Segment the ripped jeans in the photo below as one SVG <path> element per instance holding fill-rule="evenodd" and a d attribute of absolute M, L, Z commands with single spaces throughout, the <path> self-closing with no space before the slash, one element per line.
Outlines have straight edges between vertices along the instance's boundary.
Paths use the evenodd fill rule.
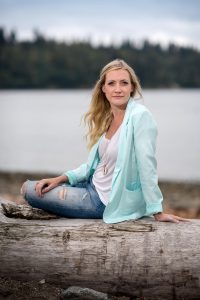
<path fill-rule="evenodd" d="M 105 206 L 100 199 L 95 187 L 90 178 L 90 182 L 86 181 L 79 183 L 75 186 L 71 186 L 68 184 L 62 184 L 55 188 L 44 194 L 42 198 L 37 195 L 35 191 L 35 186 L 37 181 L 31 181 L 27 180 L 24 184 L 22 188 L 22 193 L 25 199 L 32 207 L 39 208 L 62 217 L 73 218 L 98 219 L 102 219 Z"/>

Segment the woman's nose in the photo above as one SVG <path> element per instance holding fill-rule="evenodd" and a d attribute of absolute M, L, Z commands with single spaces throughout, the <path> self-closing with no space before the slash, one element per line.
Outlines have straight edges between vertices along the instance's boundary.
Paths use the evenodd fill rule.
<path fill-rule="evenodd" d="M 120 84 L 116 84 L 115 87 L 115 92 L 121 92 L 121 88 Z"/>

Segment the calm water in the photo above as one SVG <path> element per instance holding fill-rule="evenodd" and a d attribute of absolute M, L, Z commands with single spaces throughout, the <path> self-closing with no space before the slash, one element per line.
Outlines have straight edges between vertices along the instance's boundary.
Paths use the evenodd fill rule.
<path fill-rule="evenodd" d="M 89 90 L 35 91 L 0 91 L 0 170 L 15 171 L 33 171 L 40 172 L 47 171 L 60 173 L 69 169 L 74 168 L 86 160 L 87 156 L 86 144 L 83 136 L 84 132 L 84 126 L 80 124 L 80 118 L 87 109 L 90 99 L 91 92 Z M 157 122 L 159 131 L 157 148 L 158 172 L 160 179 L 179 180 L 196 180 L 200 181 L 200 89 L 172 90 L 143 90 L 144 99 L 143 103 L 151 110 Z"/>

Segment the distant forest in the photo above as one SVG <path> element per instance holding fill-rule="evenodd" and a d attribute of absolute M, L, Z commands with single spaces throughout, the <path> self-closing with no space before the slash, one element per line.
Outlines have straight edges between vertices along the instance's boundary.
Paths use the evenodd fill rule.
<path fill-rule="evenodd" d="M 0 28 L 0 89 L 22 89 L 65 88 L 89 88 L 93 87 L 99 75 L 100 69 L 108 62 L 116 58 L 122 58 L 133 67 L 140 80 L 143 87 L 148 88 L 156 88 L 165 87 L 169 88 L 178 87 L 187 87 L 191 88 L 200 87 L 200 51 L 190 47 L 181 47 L 171 43 L 167 48 L 163 48 L 158 44 L 153 44 L 146 40 L 140 47 L 136 46 L 132 41 L 124 41 L 119 46 L 113 45 L 106 46 L 102 45 L 94 46 L 91 42 L 87 41 L 59 42 L 45 38 L 45 36 L 35 30 L 33 41 L 17 41 L 16 34 L 13 30 L 9 34 L 5 34 L 5 29 Z"/>

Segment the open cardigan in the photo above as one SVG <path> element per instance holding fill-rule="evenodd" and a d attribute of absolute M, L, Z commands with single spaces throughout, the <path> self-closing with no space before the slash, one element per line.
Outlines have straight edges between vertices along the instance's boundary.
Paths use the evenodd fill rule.
<path fill-rule="evenodd" d="M 163 197 L 158 185 L 157 164 L 155 156 L 157 132 L 157 125 L 150 111 L 143 105 L 138 103 L 130 98 L 127 106 L 120 133 L 118 148 L 118 154 L 112 180 L 112 186 L 108 203 L 104 211 L 103 220 L 107 223 L 115 223 L 133 219 L 134 220 L 138 219 L 144 216 L 149 216 L 158 212 L 162 212 L 162 205 Z M 76 169 L 68 171 L 64 174 L 69 177 L 69 182 L 72 186 L 79 182 L 86 180 L 93 174 L 100 160 L 98 152 L 99 143 L 102 137 L 101 136 L 97 143 L 91 148 L 87 162 Z"/>

